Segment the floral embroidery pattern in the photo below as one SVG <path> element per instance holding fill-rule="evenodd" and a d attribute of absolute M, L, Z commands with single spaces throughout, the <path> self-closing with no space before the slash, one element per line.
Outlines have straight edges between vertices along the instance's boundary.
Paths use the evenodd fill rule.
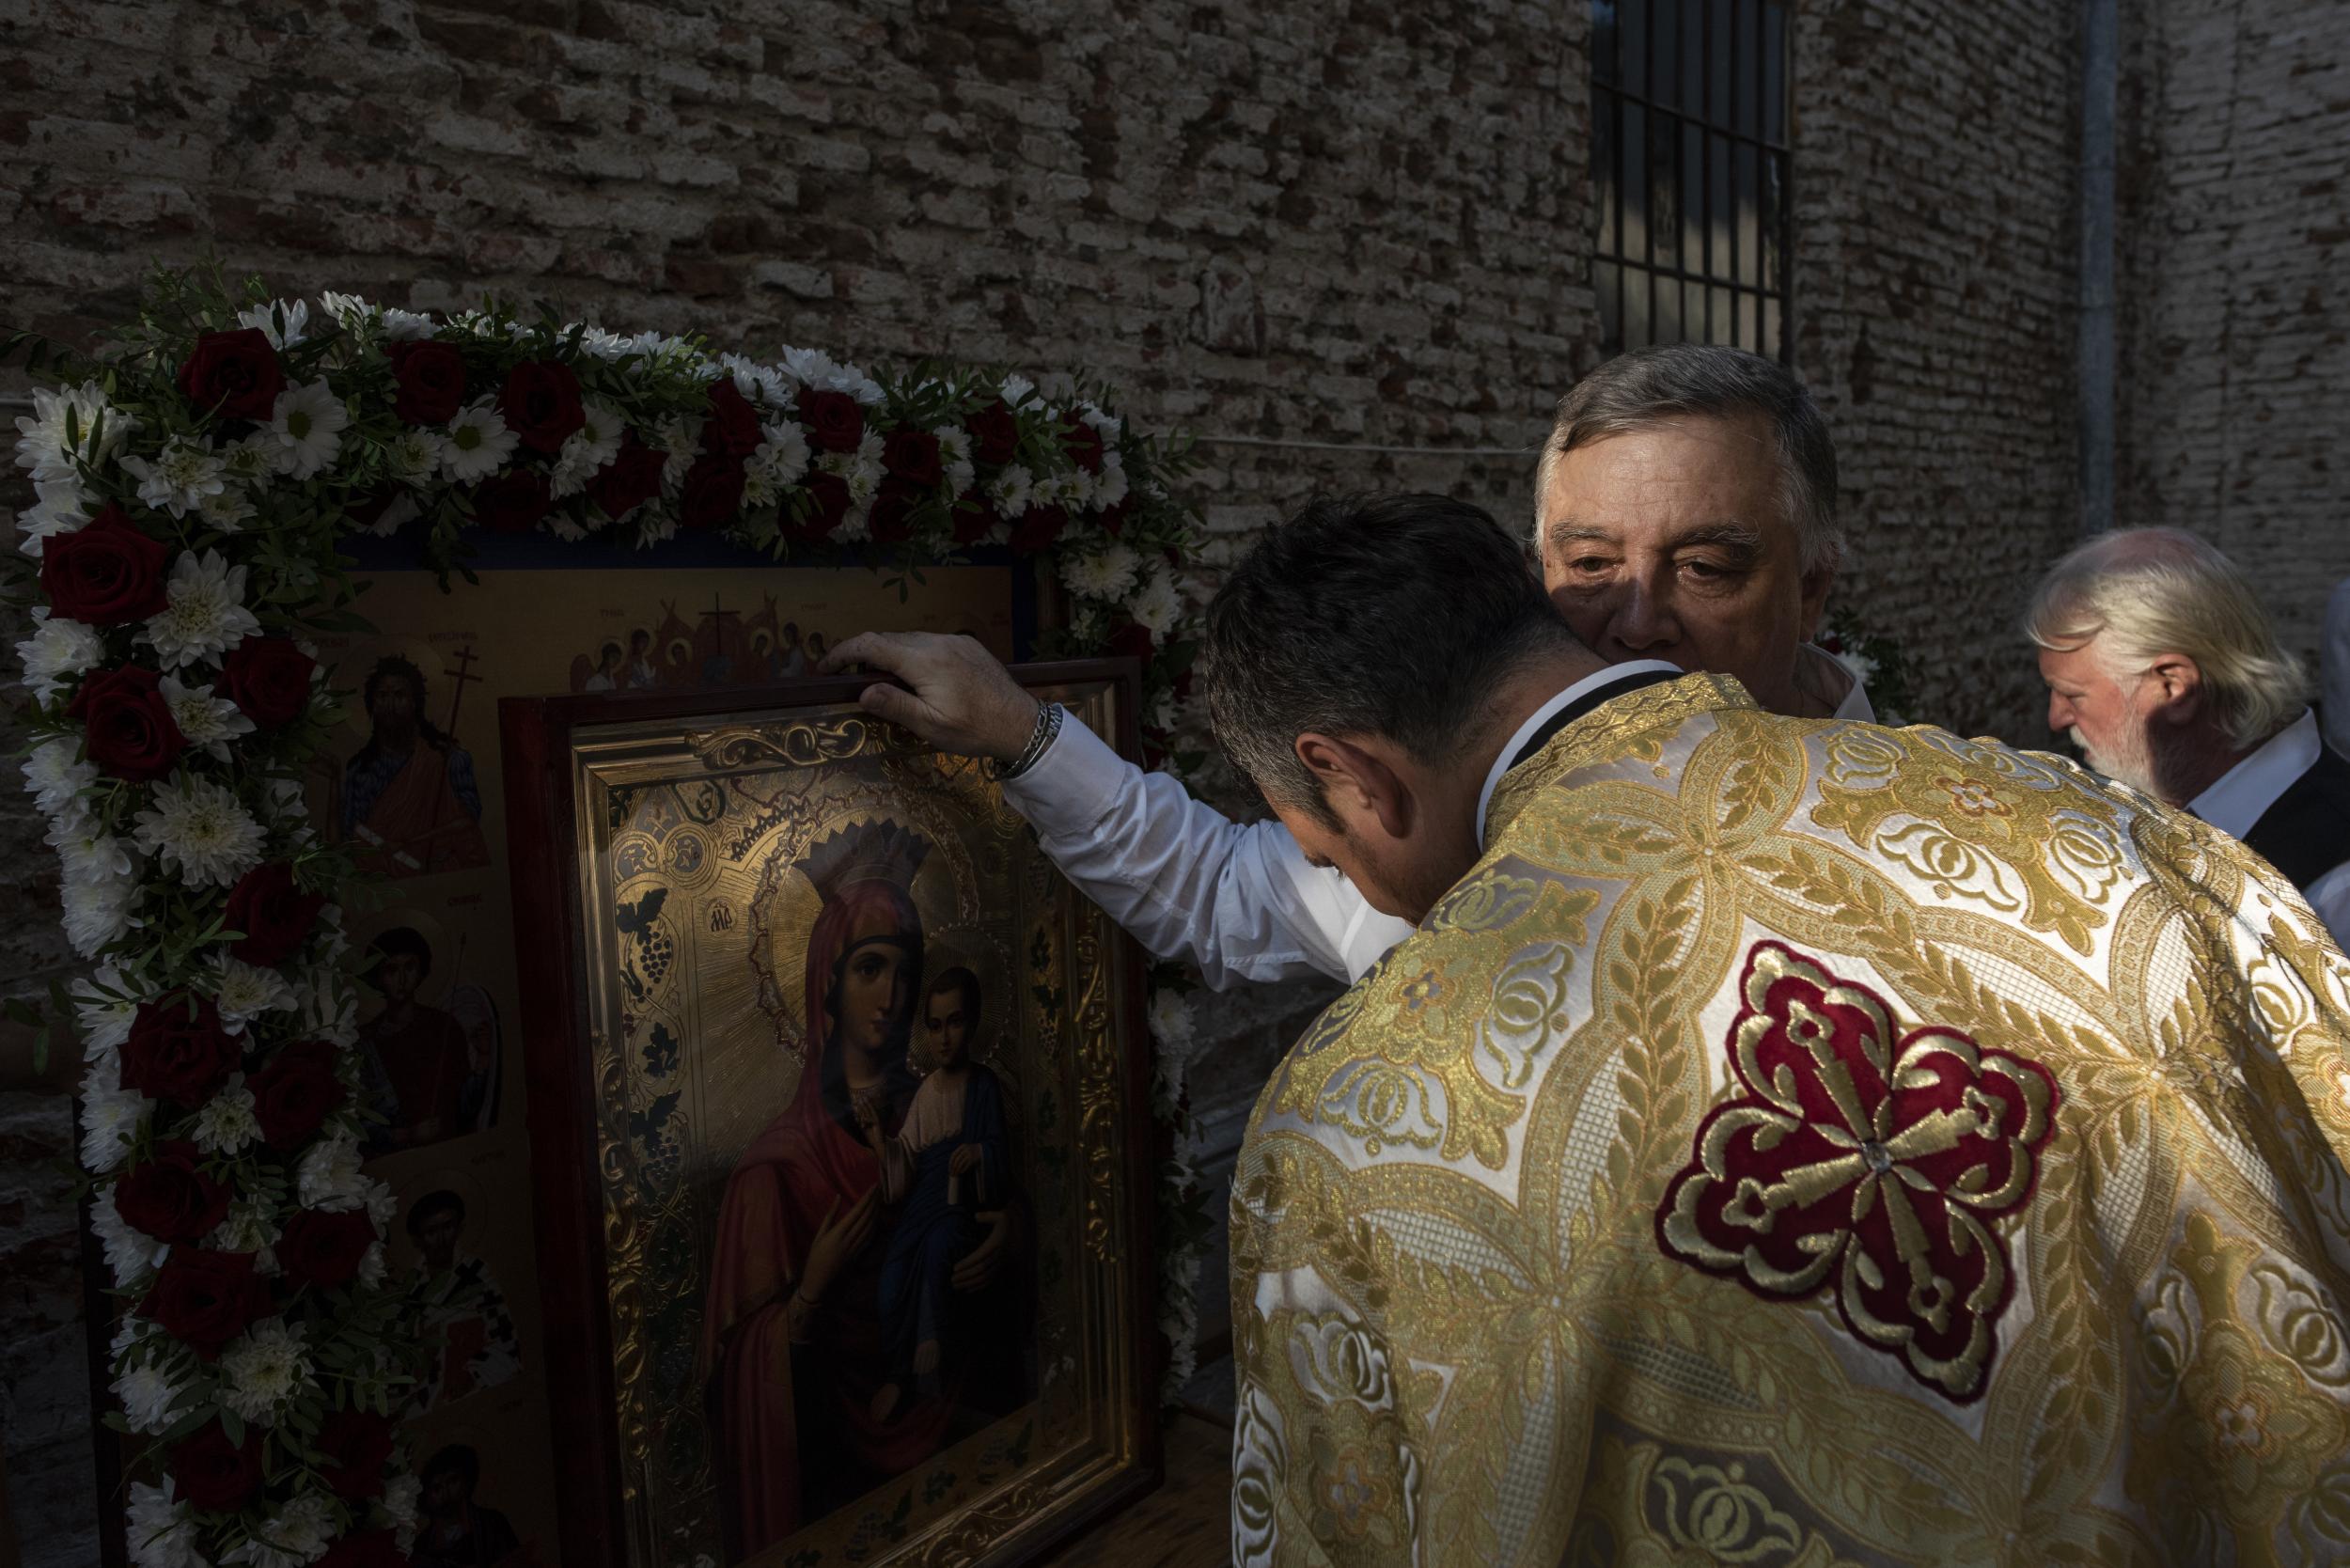
<path fill-rule="evenodd" d="M 2006 1243 L 1987 1223 L 2026 1204 L 2061 1094 L 2043 1066 L 1942 1027 L 1919 1027 L 1897 1038 L 1887 1001 L 1778 942 L 1760 942 L 1749 952 L 1741 984 L 1744 1005 L 1728 1036 L 1729 1061 L 1746 1094 L 1715 1108 L 1698 1128 L 1692 1160 L 1669 1183 L 1655 1221 L 1664 1251 L 1764 1296 L 1803 1298 L 1828 1288 L 1847 1325 L 1867 1343 L 1898 1356 L 1919 1382 L 1962 1403 L 1981 1395 L 1995 1351 L 1995 1325 L 2011 1294 Z"/>

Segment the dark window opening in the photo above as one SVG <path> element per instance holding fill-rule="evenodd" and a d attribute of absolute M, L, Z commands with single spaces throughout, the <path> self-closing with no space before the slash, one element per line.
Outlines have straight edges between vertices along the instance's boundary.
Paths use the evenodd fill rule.
<path fill-rule="evenodd" d="M 1592 176 L 1600 220 L 1592 273 L 1606 347 L 1612 352 L 1663 342 L 1696 341 L 1734 345 L 1788 361 L 1790 279 L 1789 7 L 1785 0 L 1592 0 Z"/>

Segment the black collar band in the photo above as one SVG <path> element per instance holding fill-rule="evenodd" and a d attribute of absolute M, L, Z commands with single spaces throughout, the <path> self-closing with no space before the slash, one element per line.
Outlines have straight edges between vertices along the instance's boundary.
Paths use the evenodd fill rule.
<path fill-rule="evenodd" d="M 1632 672 L 1591 688 L 1550 715 L 1509 761 L 1512 769 L 1539 753 L 1551 740 L 1571 724 L 1608 701 L 1645 687 L 1680 679 L 1679 673 L 1650 670 Z"/>

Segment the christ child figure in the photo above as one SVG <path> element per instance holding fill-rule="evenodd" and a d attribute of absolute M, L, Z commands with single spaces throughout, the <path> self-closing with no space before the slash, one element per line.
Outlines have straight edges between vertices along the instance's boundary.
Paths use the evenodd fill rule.
<path fill-rule="evenodd" d="M 881 1164 L 884 1201 L 899 1208 L 880 1278 L 877 1306 L 895 1373 L 874 1394 L 872 1417 L 885 1421 L 912 1382 L 932 1390 L 951 1339 L 951 1270 L 988 1232 L 980 1214 L 1001 1207 L 1008 1198 L 1009 1149 L 1001 1081 L 988 1066 L 971 1060 L 970 1048 L 979 1022 L 981 993 L 975 974 L 958 965 L 937 976 L 926 992 L 922 1020 L 935 1065 L 916 1089 L 898 1136 L 884 1137 L 878 1108 L 858 1104 L 859 1123 Z"/>

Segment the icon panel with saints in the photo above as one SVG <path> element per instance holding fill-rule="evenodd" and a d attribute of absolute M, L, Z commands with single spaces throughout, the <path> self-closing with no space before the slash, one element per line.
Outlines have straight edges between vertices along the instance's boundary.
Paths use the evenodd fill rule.
<path fill-rule="evenodd" d="M 885 746 L 823 766 L 716 767 L 615 786 L 602 805 L 606 980 L 623 1045 L 600 1066 L 603 1113 L 642 1253 L 615 1287 L 643 1341 L 617 1348 L 644 1376 L 622 1395 L 625 1441 L 645 1449 L 653 1536 L 734 1564 L 776 1560 L 824 1540 L 851 1550 L 885 1518 L 893 1486 L 942 1517 L 976 1482 L 1013 1472 L 1056 1432 L 1081 1422 L 1074 1391 L 1060 1390 L 1081 1340 L 1073 1253 L 1085 1201 L 1073 1146 L 1083 1091 L 1073 1062 L 1068 971 L 1076 902 L 975 767 L 925 753 L 889 756 Z M 755 757 L 760 744 L 738 738 L 730 760 Z"/>

